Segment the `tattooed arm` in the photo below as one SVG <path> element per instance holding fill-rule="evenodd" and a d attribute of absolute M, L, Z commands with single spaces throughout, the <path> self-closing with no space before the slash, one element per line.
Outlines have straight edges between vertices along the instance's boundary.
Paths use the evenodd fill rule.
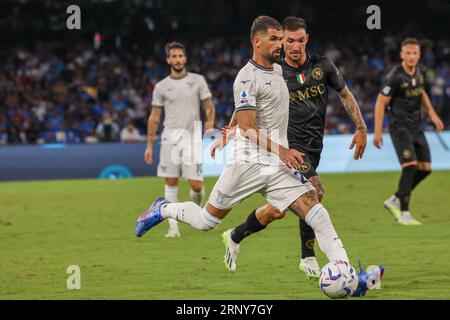
<path fill-rule="evenodd" d="M 361 159 L 364 153 L 366 147 L 367 141 L 367 127 L 363 118 L 361 114 L 360 109 L 356 100 L 346 85 L 339 93 L 340 99 L 346 111 L 352 120 L 355 125 L 356 129 L 350 148 L 351 149 L 356 145 L 354 156 L 355 160 Z"/>

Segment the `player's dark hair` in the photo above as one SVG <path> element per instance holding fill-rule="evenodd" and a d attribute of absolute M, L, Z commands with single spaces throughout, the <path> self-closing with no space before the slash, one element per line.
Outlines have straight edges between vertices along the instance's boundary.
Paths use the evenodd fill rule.
<path fill-rule="evenodd" d="M 166 56 L 169 56 L 171 48 L 172 49 L 182 49 L 185 54 L 186 50 L 186 49 L 184 45 L 179 42 L 173 41 L 174 42 L 170 42 L 165 45 L 165 50 Z"/>
<path fill-rule="evenodd" d="M 420 43 L 418 39 L 414 38 L 413 38 L 407 37 L 409 38 L 404 39 L 401 44 L 401 48 L 402 48 L 407 45 L 412 44 L 412 45 L 416 45 L 420 46 Z"/>
<path fill-rule="evenodd" d="M 282 25 L 282 29 L 285 30 L 292 31 L 296 31 L 300 29 L 305 29 L 306 32 L 307 30 L 307 26 L 305 20 L 302 18 L 291 16 L 292 17 L 287 17 L 283 20 Z"/>
<path fill-rule="evenodd" d="M 269 28 L 280 30 L 282 29 L 280 23 L 275 19 L 271 17 L 267 16 L 258 16 L 253 22 L 250 33 L 250 40 L 252 41 L 256 34 L 260 32 L 267 32 Z"/>

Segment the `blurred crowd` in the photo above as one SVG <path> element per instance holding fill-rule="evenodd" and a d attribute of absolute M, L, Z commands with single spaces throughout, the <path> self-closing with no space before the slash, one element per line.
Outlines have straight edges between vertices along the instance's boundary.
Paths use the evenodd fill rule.
<path fill-rule="evenodd" d="M 29 144 L 54 142 L 83 143 L 110 142 L 114 141 L 133 142 L 145 140 L 147 120 L 151 107 L 152 92 L 155 84 L 169 73 L 162 47 L 165 43 L 156 44 L 154 54 L 142 54 L 116 47 L 84 42 L 72 45 L 50 42 L 37 42 L 31 50 L 19 47 L 10 48 L 1 54 L 0 69 L 0 144 Z M 385 75 L 398 61 L 398 46 L 402 38 L 392 36 L 383 38 L 383 49 L 372 48 L 366 43 L 360 51 L 353 43 L 322 44 L 318 41 L 311 41 L 310 51 L 326 55 L 332 59 L 340 70 L 358 102 L 370 131 L 374 130 L 374 103 Z M 246 38 L 230 41 L 224 37 L 186 43 L 188 50 L 188 70 L 203 74 L 211 89 L 216 109 L 216 127 L 220 128 L 228 122 L 233 111 L 233 99 L 232 88 L 234 79 L 239 69 L 246 63 L 251 53 L 250 45 Z M 426 67 L 426 86 L 434 106 L 448 127 L 450 103 L 450 65 L 447 59 L 450 54 L 450 45 L 448 41 L 433 42 L 425 40 L 422 53 L 422 62 Z M 326 134 L 353 133 L 352 123 L 335 93 L 330 93 L 327 113 Z M 425 129 L 433 129 L 428 122 L 424 121 Z"/>
<path fill-rule="evenodd" d="M 81 30 L 68 31 L 66 25 L 66 9 L 73 1 L 30 0 L 12 1 L 0 1 L 0 114 L 0 144 L 46 143 L 50 142 L 89 143 L 116 141 L 132 142 L 145 140 L 147 118 L 150 111 L 154 84 L 169 74 L 163 49 L 165 42 L 176 40 L 183 42 L 188 47 L 188 70 L 203 74 L 209 84 L 216 107 L 216 127 L 220 128 L 228 122 L 233 110 L 232 84 L 238 71 L 252 55 L 247 30 L 255 16 L 268 13 L 278 19 L 291 15 L 305 17 L 310 29 L 309 52 L 327 55 L 335 62 L 358 101 L 370 131 L 373 130 L 374 104 L 384 76 L 399 60 L 399 45 L 405 36 L 417 36 L 422 43 L 422 62 L 426 67 L 426 86 L 435 107 L 449 129 L 450 91 L 450 43 L 444 26 L 448 21 L 448 0 L 410 0 L 407 5 L 390 1 L 378 1 L 383 13 L 382 30 L 369 32 L 365 27 L 366 11 L 369 2 L 358 0 L 328 0 L 324 11 L 324 3 L 299 0 L 284 6 L 273 0 L 211 1 L 205 8 L 205 0 L 157 0 L 109 1 L 89 0 L 79 1 L 82 19 Z M 326 130 L 330 134 L 348 133 L 353 131 L 352 123 L 334 92 L 330 92 Z M 423 126 L 426 130 L 433 129 L 425 119 Z"/>

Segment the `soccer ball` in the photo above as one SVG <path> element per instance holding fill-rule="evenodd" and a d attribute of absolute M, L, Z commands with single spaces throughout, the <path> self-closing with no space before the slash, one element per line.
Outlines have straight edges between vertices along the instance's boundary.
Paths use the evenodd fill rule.
<path fill-rule="evenodd" d="M 348 262 L 341 260 L 337 260 L 327 264 L 322 268 L 319 279 L 319 284 L 322 291 L 329 297 L 333 299 L 339 299 L 346 298 L 352 295 L 357 288 L 358 284 L 358 276 L 355 270 Z"/>

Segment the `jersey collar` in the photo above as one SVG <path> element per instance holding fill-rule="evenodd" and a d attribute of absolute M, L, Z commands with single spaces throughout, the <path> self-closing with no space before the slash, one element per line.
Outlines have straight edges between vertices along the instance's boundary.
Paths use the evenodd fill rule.
<path fill-rule="evenodd" d="M 189 73 L 187 71 L 186 74 L 184 76 L 177 78 L 175 78 L 170 75 L 168 76 L 172 79 L 175 80 L 179 80 L 183 79 L 187 77 Z"/>
<path fill-rule="evenodd" d="M 272 66 L 272 68 L 268 68 L 260 65 L 256 63 L 256 62 L 251 59 L 248 61 L 256 67 L 262 70 L 267 71 L 272 71 L 274 70 Z"/>

